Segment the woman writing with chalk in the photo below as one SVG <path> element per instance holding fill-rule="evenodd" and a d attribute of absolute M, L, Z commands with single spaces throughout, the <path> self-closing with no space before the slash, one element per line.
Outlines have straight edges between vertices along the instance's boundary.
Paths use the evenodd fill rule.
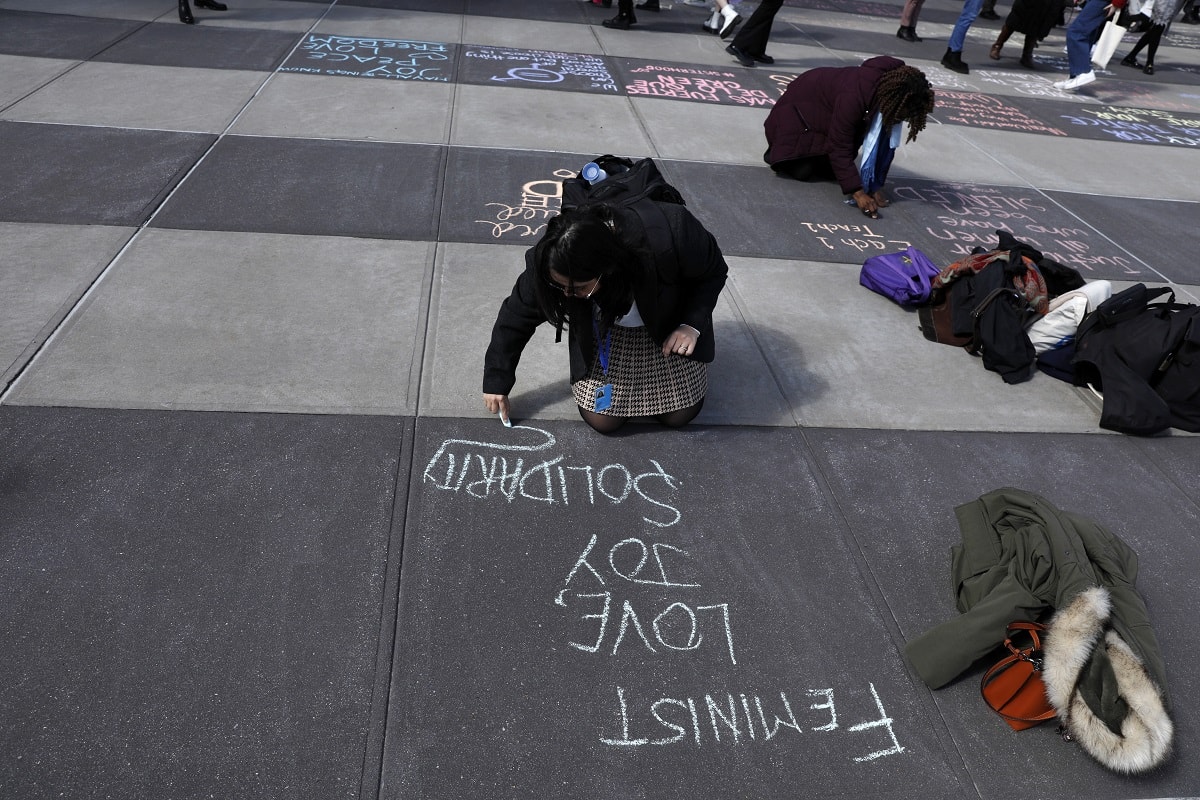
<path fill-rule="evenodd" d="M 707 364 L 714 359 L 712 312 L 726 279 L 727 267 L 716 241 L 683 205 L 645 200 L 654 206 L 648 210 L 661 215 L 662 233 L 648 237 L 641 216 L 628 208 L 595 205 L 566 210 L 551 220 L 542 239 L 526 253 L 526 266 L 499 311 L 484 361 L 483 400 L 488 410 L 508 422 L 509 396 L 522 350 L 540 324 L 549 321 L 561 332 L 567 326 L 572 395 L 585 422 L 601 433 L 615 432 L 629 417 L 653 417 L 672 428 L 685 425 L 700 412 L 707 389 Z"/>
<path fill-rule="evenodd" d="M 809 70 L 793 80 L 764 122 L 768 147 L 763 159 L 778 173 L 803 181 L 837 181 L 851 203 L 867 216 L 878 217 L 878 209 L 888 204 L 883 187 L 896 148 L 901 145 L 902 125 L 908 123 L 907 141 L 913 141 L 925 127 L 927 114 L 934 109 L 934 91 L 922 72 L 893 57 L 876 56 L 857 67 L 826 67 Z"/>

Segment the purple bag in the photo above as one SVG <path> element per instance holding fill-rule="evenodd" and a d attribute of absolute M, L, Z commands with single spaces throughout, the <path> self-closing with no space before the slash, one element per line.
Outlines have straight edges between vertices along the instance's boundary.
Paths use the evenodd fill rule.
<path fill-rule="evenodd" d="M 902 305 L 911 306 L 924 304 L 929 300 L 931 291 L 931 279 L 939 273 L 939 268 L 922 252 L 909 245 L 906 251 L 890 253 L 869 257 L 863 264 L 860 274 L 860 284 Z"/>

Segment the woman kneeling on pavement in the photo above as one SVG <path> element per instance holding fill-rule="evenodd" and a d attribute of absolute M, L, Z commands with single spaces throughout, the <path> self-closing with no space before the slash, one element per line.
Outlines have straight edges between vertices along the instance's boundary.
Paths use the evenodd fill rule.
<path fill-rule="evenodd" d="M 864 214 L 874 217 L 889 202 L 882 189 L 896 148 L 901 144 L 902 123 L 909 124 L 907 141 L 912 142 L 925 127 L 927 114 L 934 110 L 934 91 L 922 72 L 891 56 L 876 56 L 857 67 L 825 67 L 809 70 L 793 80 L 764 122 L 768 148 L 763 158 L 776 172 L 803 181 L 838 181 L 843 191 Z M 854 160 L 864 148 L 861 173 Z"/>
<path fill-rule="evenodd" d="M 596 205 L 567 210 L 551 220 L 542 239 L 526 253 L 526 266 L 499 310 L 484 363 L 483 397 L 486 408 L 508 422 L 509 398 L 521 352 L 539 325 L 548 321 L 560 331 L 567 325 L 572 393 L 584 420 L 600 433 L 613 433 L 630 417 L 653 417 L 671 428 L 687 424 L 700 412 L 707 389 L 707 365 L 715 356 L 712 313 L 727 276 L 727 265 L 714 238 L 683 205 L 655 202 L 670 233 L 670 241 L 651 242 L 637 213 L 627 208 Z"/>

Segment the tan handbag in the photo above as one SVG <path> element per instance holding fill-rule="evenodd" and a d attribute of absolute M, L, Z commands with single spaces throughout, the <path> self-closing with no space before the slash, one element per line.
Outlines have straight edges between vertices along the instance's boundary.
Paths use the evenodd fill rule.
<path fill-rule="evenodd" d="M 1024 730 L 1054 718 L 1056 713 L 1046 696 L 1044 683 L 1041 677 L 1042 660 L 1040 634 L 1046 628 L 1037 622 L 1015 621 L 1009 624 L 1004 644 L 1010 653 L 986 672 L 981 682 L 981 692 L 987 704 L 1015 730 Z M 1014 637 L 1026 633 L 1032 644 L 1021 649 L 1014 643 Z"/>

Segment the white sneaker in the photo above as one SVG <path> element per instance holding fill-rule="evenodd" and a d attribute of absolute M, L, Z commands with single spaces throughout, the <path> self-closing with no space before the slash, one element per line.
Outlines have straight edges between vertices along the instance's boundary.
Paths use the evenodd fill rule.
<path fill-rule="evenodd" d="M 718 35 L 723 39 L 728 37 L 738 25 L 742 19 L 732 5 L 726 5 L 721 11 L 723 22 Z"/>
<path fill-rule="evenodd" d="M 1096 80 L 1096 76 L 1093 70 L 1087 72 L 1063 81 L 1056 82 L 1053 84 L 1055 88 L 1066 91 L 1074 90 L 1091 83 Z"/>

